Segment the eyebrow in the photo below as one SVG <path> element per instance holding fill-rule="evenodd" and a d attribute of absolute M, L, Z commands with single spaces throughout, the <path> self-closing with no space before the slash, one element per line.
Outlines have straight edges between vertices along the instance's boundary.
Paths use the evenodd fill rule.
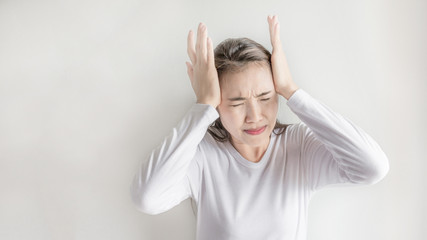
<path fill-rule="evenodd" d="M 242 97 L 235 97 L 233 98 L 228 98 L 229 101 L 237 101 L 246 100 L 246 98 Z M 272 91 L 267 91 L 269 92 L 264 92 L 256 96 L 256 98 L 258 98 L 266 95 L 270 93 Z"/>

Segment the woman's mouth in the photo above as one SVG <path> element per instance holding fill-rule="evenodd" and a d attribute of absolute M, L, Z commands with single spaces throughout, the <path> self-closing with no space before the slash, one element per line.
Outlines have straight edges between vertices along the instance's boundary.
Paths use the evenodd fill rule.
<path fill-rule="evenodd" d="M 249 134 L 253 135 L 257 135 L 260 134 L 265 130 L 266 126 L 264 126 L 262 127 L 257 129 L 245 130 L 244 131 Z"/>

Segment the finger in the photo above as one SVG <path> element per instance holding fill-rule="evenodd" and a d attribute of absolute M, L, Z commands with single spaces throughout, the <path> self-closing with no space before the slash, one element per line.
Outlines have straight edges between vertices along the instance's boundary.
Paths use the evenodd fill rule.
<path fill-rule="evenodd" d="M 214 58 L 214 54 L 212 41 L 210 37 L 208 37 L 207 40 L 207 53 L 208 51 L 207 59 L 208 63 L 214 66 L 215 65 Z"/>
<path fill-rule="evenodd" d="M 207 57 L 207 53 L 206 55 L 207 49 L 206 45 L 207 39 L 207 30 L 206 26 L 202 23 L 200 23 L 199 26 L 198 33 L 198 37 L 196 45 L 196 50 L 197 60 L 205 60 L 206 62 Z"/>
<path fill-rule="evenodd" d="M 280 26 L 279 22 L 276 22 L 274 26 L 274 46 L 276 47 L 280 47 L 281 43 L 280 38 Z"/>
<path fill-rule="evenodd" d="M 193 35 L 194 35 L 192 30 L 190 30 L 188 35 L 187 42 L 187 50 L 188 56 L 189 56 L 192 63 L 195 63 L 196 59 L 195 48 L 194 44 L 194 40 Z"/>
<path fill-rule="evenodd" d="M 274 25 L 273 21 L 274 21 L 272 16 L 268 16 L 269 31 L 270 35 L 270 41 L 273 47 L 274 45 L 274 40 L 273 42 L 274 36 L 274 32 L 273 25 Z"/>
<path fill-rule="evenodd" d="M 273 48 L 279 48 L 281 47 L 280 34 L 280 24 L 278 20 L 278 16 L 274 15 L 276 16 L 271 17 L 270 20 L 270 37 Z"/>
<path fill-rule="evenodd" d="M 197 35 L 196 46 L 195 45 L 197 60 L 199 60 L 200 53 L 201 37 L 201 29 L 203 25 L 202 23 L 199 23 L 197 31 Z"/>
<path fill-rule="evenodd" d="M 280 25 L 279 21 L 278 16 L 275 16 L 275 21 L 274 32 L 275 36 L 279 41 L 280 37 Z"/>
<path fill-rule="evenodd" d="M 267 18 L 268 23 L 270 28 L 269 27 L 270 32 L 272 30 L 271 25 L 273 20 L 273 16 L 270 16 L 270 14 Z"/>

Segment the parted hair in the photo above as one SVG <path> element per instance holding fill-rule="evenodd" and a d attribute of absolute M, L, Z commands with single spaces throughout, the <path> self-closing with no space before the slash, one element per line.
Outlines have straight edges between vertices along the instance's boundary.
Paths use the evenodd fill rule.
<path fill-rule="evenodd" d="M 260 44 L 248 38 L 228 38 L 220 43 L 214 50 L 215 65 L 220 82 L 222 76 L 227 73 L 233 73 L 241 71 L 246 67 L 248 63 L 267 64 L 272 70 L 271 63 L 271 53 Z M 211 124 L 207 130 L 216 141 L 222 142 L 231 141 L 231 135 L 223 126 L 220 117 Z M 285 132 L 286 128 L 290 124 L 282 124 L 276 118 L 276 123 L 272 133 L 279 135 Z"/>

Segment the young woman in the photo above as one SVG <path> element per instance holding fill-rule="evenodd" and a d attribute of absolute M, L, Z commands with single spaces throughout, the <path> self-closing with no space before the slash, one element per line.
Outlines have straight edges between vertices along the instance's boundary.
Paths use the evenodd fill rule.
<path fill-rule="evenodd" d="M 313 193 L 325 186 L 333 184 L 373 184 L 382 179 L 389 170 L 388 159 L 376 142 L 359 127 L 315 99 L 295 84 L 291 76 L 281 44 L 278 17 L 269 15 L 268 19 L 272 48 L 272 54 L 259 44 L 247 38 L 228 39 L 219 44 L 214 50 L 205 25 L 200 22 L 195 46 L 191 30 L 188 36 L 188 52 L 191 62 L 187 62 L 188 75 L 198 100 L 180 122 L 148 158 L 137 172 L 131 187 L 132 199 L 140 211 L 150 214 L 165 212 L 191 196 L 197 206 L 197 240 L 306 239 L 307 215 L 308 204 Z M 301 123 L 289 125 L 280 124 L 277 120 L 279 94 L 288 100 L 287 105 L 301 119 Z"/>

